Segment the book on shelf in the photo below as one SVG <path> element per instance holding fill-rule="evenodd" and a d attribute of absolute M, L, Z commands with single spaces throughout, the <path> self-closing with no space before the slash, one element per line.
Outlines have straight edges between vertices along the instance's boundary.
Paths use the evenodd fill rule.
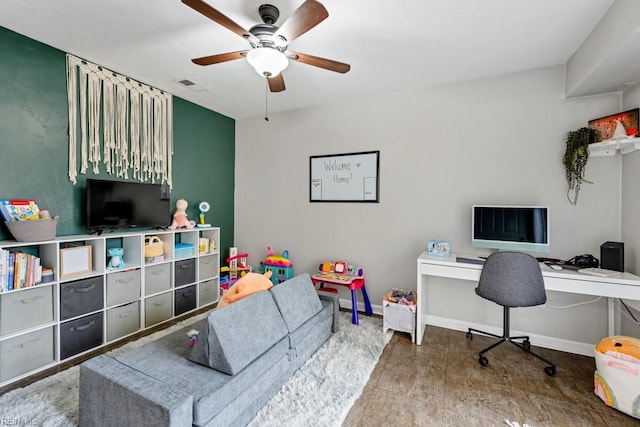
<path fill-rule="evenodd" d="M 8 290 L 7 287 L 8 253 L 9 252 L 3 249 L 0 249 L 0 292 L 4 292 Z"/>
<path fill-rule="evenodd" d="M 39 257 L 23 252 L 14 252 L 0 248 L 0 292 L 5 292 L 35 286 L 41 283 L 42 277 L 42 270 L 41 261 Z"/>
<path fill-rule="evenodd" d="M 6 290 L 13 290 L 14 277 L 15 269 L 14 263 L 15 261 L 15 256 L 13 252 L 8 252 L 8 274 L 7 279 L 8 289 Z"/>
<path fill-rule="evenodd" d="M 12 221 L 12 218 L 5 206 L 5 200 L 0 200 L 0 215 L 4 221 Z"/>
<path fill-rule="evenodd" d="M 24 200 L 14 199 L 8 200 L 3 198 L 0 202 L 0 213 L 5 221 L 18 221 L 39 219 L 39 209 L 35 200 Z"/>
<path fill-rule="evenodd" d="M 14 252 L 15 259 L 14 266 L 14 272 L 13 291 L 21 288 L 22 275 L 24 259 L 22 252 Z"/>

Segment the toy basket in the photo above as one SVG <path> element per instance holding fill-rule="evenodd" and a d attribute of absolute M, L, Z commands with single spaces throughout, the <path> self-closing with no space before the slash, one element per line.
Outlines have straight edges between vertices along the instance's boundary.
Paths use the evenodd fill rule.
<path fill-rule="evenodd" d="M 145 250 L 145 258 L 155 258 L 164 255 L 163 242 L 159 237 L 155 236 L 149 236 L 145 238 L 144 252 Z"/>
<path fill-rule="evenodd" d="M 5 221 L 6 225 L 16 241 L 25 242 L 31 242 L 51 240 L 56 237 L 57 218 L 53 218 L 51 219 L 25 220 L 23 221 Z"/>

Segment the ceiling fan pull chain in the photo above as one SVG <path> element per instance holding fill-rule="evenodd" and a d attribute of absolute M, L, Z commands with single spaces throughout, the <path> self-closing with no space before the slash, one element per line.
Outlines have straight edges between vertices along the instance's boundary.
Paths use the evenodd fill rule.
<path fill-rule="evenodd" d="M 269 89 L 268 80 L 269 79 L 265 78 L 265 115 L 264 120 L 268 122 L 269 121 L 268 112 L 268 101 Z"/>

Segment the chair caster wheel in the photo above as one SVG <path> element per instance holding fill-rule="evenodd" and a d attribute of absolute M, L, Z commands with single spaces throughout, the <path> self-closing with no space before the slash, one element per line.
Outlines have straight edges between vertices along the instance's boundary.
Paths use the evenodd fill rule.
<path fill-rule="evenodd" d="M 473 336 L 471 332 L 467 332 L 466 335 L 466 339 L 471 340 L 473 339 Z"/>
<path fill-rule="evenodd" d="M 479 359 L 479 362 L 481 366 L 487 366 L 489 362 L 487 358 L 483 356 L 482 355 Z"/>
<path fill-rule="evenodd" d="M 530 352 L 531 344 L 529 340 L 524 340 L 522 343 L 523 349 Z"/>
<path fill-rule="evenodd" d="M 556 370 L 555 366 L 548 366 L 544 368 L 545 373 L 549 376 L 553 376 L 556 374 Z"/>

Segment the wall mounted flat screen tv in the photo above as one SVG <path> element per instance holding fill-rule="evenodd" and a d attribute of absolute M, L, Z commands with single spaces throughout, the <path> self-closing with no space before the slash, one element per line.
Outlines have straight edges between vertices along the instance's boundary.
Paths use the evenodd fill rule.
<path fill-rule="evenodd" d="M 94 232 L 112 229 L 131 228 L 152 228 L 167 227 L 170 223 L 170 196 L 168 187 L 160 184 L 86 179 L 86 209 L 87 231 Z"/>
<path fill-rule="evenodd" d="M 477 247 L 501 250 L 510 250 L 528 252 L 546 252 L 550 251 L 549 214 L 549 208 L 542 206 L 503 206 L 473 205 L 472 210 L 472 246 Z"/>

